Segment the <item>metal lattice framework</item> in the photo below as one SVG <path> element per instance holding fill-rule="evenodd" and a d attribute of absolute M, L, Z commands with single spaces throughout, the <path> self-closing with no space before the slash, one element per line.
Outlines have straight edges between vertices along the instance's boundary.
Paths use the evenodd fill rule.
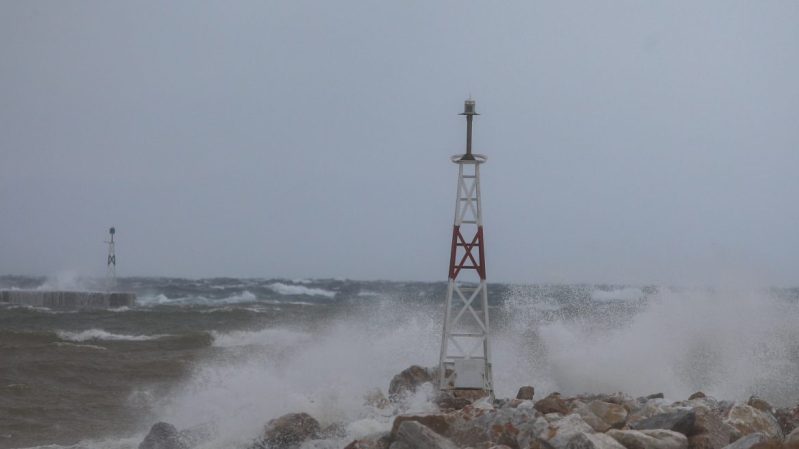
<path fill-rule="evenodd" d="M 467 117 L 467 154 L 452 156 L 452 161 L 458 165 L 459 169 L 445 311 L 439 367 L 439 389 L 444 390 L 481 390 L 493 397 L 493 388 L 490 358 L 489 317 L 480 186 L 480 165 L 486 161 L 485 155 L 471 154 L 471 132 L 472 116 L 476 114 L 473 101 L 467 100 L 464 113 Z"/>
<path fill-rule="evenodd" d="M 108 246 L 107 269 L 107 280 L 109 287 L 116 287 L 116 268 L 115 245 L 114 238 L 115 232 L 115 228 L 113 227 L 109 229 L 110 239 L 105 242 Z"/>

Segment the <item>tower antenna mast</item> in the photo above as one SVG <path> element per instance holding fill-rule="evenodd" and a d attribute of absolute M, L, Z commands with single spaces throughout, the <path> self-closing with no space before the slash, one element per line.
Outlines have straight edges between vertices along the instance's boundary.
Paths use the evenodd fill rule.
<path fill-rule="evenodd" d="M 487 159 L 486 155 L 472 153 L 472 118 L 477 115 L 475 101 L 471 99 L 465 101 L 463 114 L 467 119 L 466 153 L 452 156 L 451 160 L 458 165 L 458 179 L 447 288 L 439 367 L 439 390 L 457 395 L 477 397 L 486 395 L 493 399 L 492 368 L 490 358 L 489 319 L 480 183 L 480 167 Z"/>
<path fill-rule="evenodd" d="M 117 283 L 116 274 L 116 268 L 115 245 L 114 239 L 115 233 L 115 228 L 111 227 L 109 230 L 110 239 L 105 242 L 108 246 L 107 269 L 107 280 L 109 288 L 115 288 Z"/>

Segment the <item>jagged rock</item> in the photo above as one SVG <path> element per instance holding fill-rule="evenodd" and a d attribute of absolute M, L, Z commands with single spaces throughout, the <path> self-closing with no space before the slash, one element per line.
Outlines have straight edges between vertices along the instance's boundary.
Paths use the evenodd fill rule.
<path fill-rule="evenodd" d="M 574 401 L 572 404 L 572 412 L 580 415 L 583 420 L 592 427 L 595 431 L 604 433 L 612 427 L 592 412 L 586 404 L 580 401 Z"/>
<path fill-rule="evenodd" d="M 434 382 L 434 375 L 433 370 L 421 367 L 417 365 L 413 365 L 393 377 L 390 383 L 388 391 L 389 399 L 395 400 L 407 394 L 415 392 L 418 387 L 425 383 Z"/>
<path fill-rule="evenodd" d="M 293 413 L 279 417 L 268 422 L 265 427 L 262 440 L 265 445 L 273 449 L 293 448 L 298 446 L 305 441 L 316 437 L 320 431 L 320 425 L 314 418 L 305 413 Z"/>
<path fill-rule="evenodd" d="M 603 421 L 612 427 L 617 428 L 623 427 L 628 416 L 626 408 L 621 405 L 602 401 L 594 401 L 588 404 L 588 408 L 598 417 Z"/>
<path fill-rule="evenodd" d="M 443 394 L 437 398 L 436 403 L 440 409 L 445 410 L 460 410 L 472 403 L 470 400 L 463 398 L 457 398 L 449 395 Z"/>
<path fill-rule="evenodd" d="M 792 409 L 786 408 L 782 408 L 775 410 L 774 415 L 778 422 L 784 434 L 789 434 L 799 426 L 799 406 Z"/>
<path fill-rule="evenodd" d="M 785 438 L 785 442 L 788 443 L 795 443 L 799 444 L 799 428 L 796 429 L 795 429 Z M 739 448 L 734 448 L 737 449 Z"/>
<path fill-rule="evenodd" d="M 579 433 L 566 444 L 566 449 L 625 449 L 622 445 L 613 438 L 605 434 L 599 433 L 594 434 L 584 433 Z"/>
<path fill-rule="evenodd" d="M 569 408 L 565 401 L 561 397 L 559 393 L 553 393 L 543 399 L 542 399 L 535 403 L 535 409 L 543 414 L 558 413 L 565 415 L 570 412 Z"/>
<path fill-rule="evenodd" d="M 378 437 L 372 438 L 368 437 L 352 441 L 343 449 L 386 449 L 389 447 L 390 439 L 389 434 L 385 433 Z"/>
<path fill-rule="evenodd" d="M 723 449 L 751 449 L 755 445 L 766 441 L 769 439 L 762 433 L 759 432 L 750 434 L 738 439 L 734 442 L 724 447 Z"/>
<path fill-rule="evenodd" d="M 766 401 L 756 395 L 752 395 L 747 402 L 747 405 L 764 412 L 771 413 L 773 409 L 771 405 Z"/>
<path fill-rule="evenodd" d="M 534 396 L 534 387 L 530 386 L 522 386 L 518 391 L 517 396 L 516 394 L 516 399 L 527 400 L 532 400 Z"/>
<path fill-rule="evenodd" d="M 660 392 L 661 393 L 656 393 L 646 396 L 646 399 L 664 399 L 664 393 Z"/>
<path fill-rule="evenodd" d="M 661 399 L 652 399 L 636 405 L 628 416 L 627 421 L 627 426 L 632 428 L 634 423 L 662 414 L 672 413 L 678 410 L 676 408 L 668 405 Z"/>
<path fill-rule="evenodd" d="M 663 429 L 675 431 L 683 434 L 687 436 L 692 434 L 692 430 L 694 426 L 696 416 L 693 410 L 678 410 L 678 411 L 663 413 L 644 419 L 634 423 L 630 426 L 633 430 L 658 429 Z"/>
<path fill-rule="evenodd" d="M 689 396 L 688 400 L 701 399 L 706 398 L 706 396 L 704 392 L 698 391 Z"/>
<path fill-rule="evenodd" d="M 480 429 L 484 429 L 485 438 L 492 443 L 507 445 L 513 448 L 517 447 L 517 439 L 519 432 L 522 427 L 536 419 L 536 414 L 534 409 L 530 408 L 509 408 L 497 410 L 495 413 L 487 413 L 478 417 L 473 421 L 473 425 Z M 462 445 L 464 443 L 460 437 L 454 435 L 450 437 L 456 442 Z"/>
<path fill-rule="evenodd" d="M 144 439 L 138 446 L 139 449 L 187 449 L 188 445 L 182 440 L 178 431 L 174 425 L 164 422 L 158 422 L 152 426 L 149 432 Z"/>
<path fill-rule="evenodd" d="M 731 408 L 725 421 L 740 431 L 742 435 L 746 435 L 757 432 L 763 432 L 768 438 L 782 440 L 784 435 L 778 422 L 770 413 L 759 410 L 749 405 L 743 404 L 737 404 Z"/>
<path fill-rule="evenodd" d="M 565 449 L 567 444 L 572 438 L 581 433 L 588 434 L 593 433 L 593 429 L 577 414 L 573 414 L 562 417 L 560 415 L 550 414 L 537 418 L 533 421 L 521 426 L 517 438 L 517 442 L 520 448 L 524 449 L 531 448 L 537 448 L 546 449 L 550 448 L 559 449 Z"/>
<path fill-rule="evenodd" d="M 416 421 L 405 421 L 400 424 L 396 434 L 396 442 L 391 444 L 392 449 L 397 442 L 402 443 L 413 449 L 457 449 L 457 446 L 451 441 Z"/>
<path fill-rule="evenodd" d="M 402 423 L 411 421 L 419 423 L 439 434 L 446 437 L 449 433 L 455 417 L 441 414 L 429 414 L 427 415 L 401 415 L 396 417 L 393 423 L 390 435 L 392 440 L 397 439 L 399 428 Z"/>
<path fill-rule="evenodd" d="M 613 429 L 607 432 L 607 435 L 613 438 L 623 445 L 627 449 L 687 449 L 688 445 L 688 440 L 686 436 L 678 432 L 663 429 L 635 430 L 623 430 Z"/>
<path fill-rule="evenodd" d="M 736 429 L 728 424 L 724 423 L 721 418 L 707 407 L 703 406 L 697 406 L 694 410 L 695 418 L 693 427 L 688 441 L 690 449 L 720 449 L 726 446 L 740 437 L 740 432 Z"/>
<path fill-rule="evenodd" d="M 788 443 L 776 440 L 768 440 L 763 442 L 755 444 L 751 449 L 799 449 L 799 444 L 793 443 Z"/>

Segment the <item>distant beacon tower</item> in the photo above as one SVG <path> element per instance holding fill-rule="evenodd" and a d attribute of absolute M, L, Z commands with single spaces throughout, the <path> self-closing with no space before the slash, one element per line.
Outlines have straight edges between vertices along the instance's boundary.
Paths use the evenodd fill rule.
<path fill-rule="evenodd" d="M 116 269 L 115 246 L 114 237 L 116 228 L 112 227 L 109 229 L 110 239 L 111 240 L 104 242 L 108 244 L 107 272 L 107 277 L 108 283 L 110 287 L 116 287 Z"/>
<path fill-rule="evenodd" d="M 475 102 L 470 99 L 465 101 L 464 111 L 467 121 L 466 154 L 452 156 L 451 160 L 458 165 L 459 173 L 452 238 L 445 312 L 439 366 L 439 390 L 453 392 L 456 396 L 460 392 L 483 393 L 493 398 L 492 370 L 490 360 L 489 317 L 482 218 L 479 168 L 487 160 L 486 156 L 472 153 L 472 122 L 475 115 Z"/>

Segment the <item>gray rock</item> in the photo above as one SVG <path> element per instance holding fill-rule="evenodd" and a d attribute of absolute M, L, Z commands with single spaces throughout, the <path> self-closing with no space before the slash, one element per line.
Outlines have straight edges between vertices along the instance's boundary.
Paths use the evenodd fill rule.
<path fill-rule="evenodd" d="M 740 431 L 742 435 L 746 435 L 758 432 L 764 433 L 769 439 L 782 440 L 784 436 L 779 423 L 771 413 L 759 410 L 749 405 L 743 404 L 735 404 L 730 410 L 725 422 L 731 425 Z"/>
<path fill-rule="evenodd" d="M 517 438 L 517 442 L 520 448 L 539 447 L 550 447 L 556 449 L 565 449 L 567 444 L 572 438 L 581 433 L 590 434 L 594 433 L 593 429 L 577 414 L 568 415 L 564 417 L 556 414 L 549 414 L 538 418 L 520 427 Z"/>
<path fill-rule="evenodd" d="M 693 429 L 689 438 L 689 447 L 692 449 L 721 449 L 739 438 L 741 435 L 739 431 L 730 425 L 723 422 L 720 416 L 705 406 L 698 406 L 693 409 L 695 414 L 695 420 Z"/>
<path fill-rule="evenodd" d="M 516 399 L 527 400 L 532 400 L 534 396 L 534 388 L 531 386 L 524 386 L 519 389 L 519 390 L 517 394 Z"/>
<path fill-rule="evenodd" d="M 269 421 L 265 427 L 263 437 L 263 445 L 273 449 L 287 449 L 297 447 L 305 441 L 317 437 L 320 431 L 320 425 L 314 418 L 305 413 L 293 413 L 285 415 L 273 420 Z"/>
<path fill-rule="evenodd" d="M 677 408 L 666 404 L 664 400 L 660 399 L 651 399 L 636 403 L 631 409 L 627 419 L 627 426 L 632 427 L 634 423 L 650 418 L 657 415 L 674 412 L 678 410 Z"/>
<path fill-rule="evenodd" d="M 587 405 L 579 401 L 574 401 L 572 412 L 580 415 L 583 420 L 592 427 L 594 431 L 604 433 L 612 427 L 609 424 L 605 422 L 590 410 Z"/>
<path fill-rule="evenodd" d="M 570 411 L 565 401 L 561 397 L 559 393 L 553 393 L 545 398 L 540 400 L 535 403 L 535 409 L 543 414 L 558 413 L 565 415 Z"/>
<path fill-rule="evenodd" d="M 785 442 L 788 443 L 799 443 L 799 428 L 796 428 L 786 437 Z M 738 448 L 733 448 L 736 449 L 740 449 Z"/>
<path fill-rule="evenodd" d="M 588 433 L 579 433 L 572 438 L 571 438 L 567 444 L 565 449 L 626 449 L 622 445 L 613 438 L 605 434 L 599 433 L 594 434 Z"/>
<path fill-rule="evenodd" d="M 431 430 L 425 426 L 415 421 L 405 421 L 399 427 L 396 437 L 396 442 L 391 444 L 392 449 L 397 442 L 403 443 L 409 447 L 415 449 L 457 449 L 457 447 L 453 442 Z"/>
<path fill-rule="evenodd" d="M 425 383 L 434 382 L 434 373 L 432 369 L 425 368 L 417 365 L 413 365 L 393 377 L 390 383 L 388 391 L 389 399 L 396 400 L 405 395 L 410 394 L 416 391 L 418 387 Z"/>
<path fill-rule="evenodd" d="M 634 423 L 630 426 L 633 430 L 658 429 L 663 429 L 670 430 L 681 433 L 687 436 L 691 435 L 696 417 L 694 410 L 679 410 L 672 412 L 662 413 Z"/>
<path fill-rule="evenodd" d="M 394 441 L 389 447 L 389 449 L 416 449 L 401 441 Z"/>
<path fill-rule="evenodd" d="M 762 433 L 758 432 L 747 435 L 728 445 L 722 449 L 751 449 L 755 445 L 759 443 L 767 441 L 769 439 Z"/>
<path fill-rule="evenodd" d="M 747 402 L 747 405 L 751 406 L 761 411 L 771 413 L 773 409 L 769 403 L 763 399 L 755 395 L 751 396 Z"/>
<path fill-rule="evenodd" d="M 149 432 L 142 442 L 138 446 L 139 449 L 187 449 L 188 447 L 181 438 L 179 433 L 174 425 L 164 422 L 158 422 L 152 426 Z"/>
<path fill-rule="evenodd" d="M 688 446 L 688 440 L 686 436 L 678 432 L 663 429 L 637 430 L 620 430 L 614 429 L 607 432 L 607 435 L 613 438 L 623 445 L 627 449 L 686 449 Z"/>
<path fill-rule="evenodd" d="M 603 421 L 612 427 L 617 428 L 623 427 L 628 417 L 628 412 L 622 405 L 601 401 L 594 401 L 588 404 L 588 408 L 598 417 Z"/>

